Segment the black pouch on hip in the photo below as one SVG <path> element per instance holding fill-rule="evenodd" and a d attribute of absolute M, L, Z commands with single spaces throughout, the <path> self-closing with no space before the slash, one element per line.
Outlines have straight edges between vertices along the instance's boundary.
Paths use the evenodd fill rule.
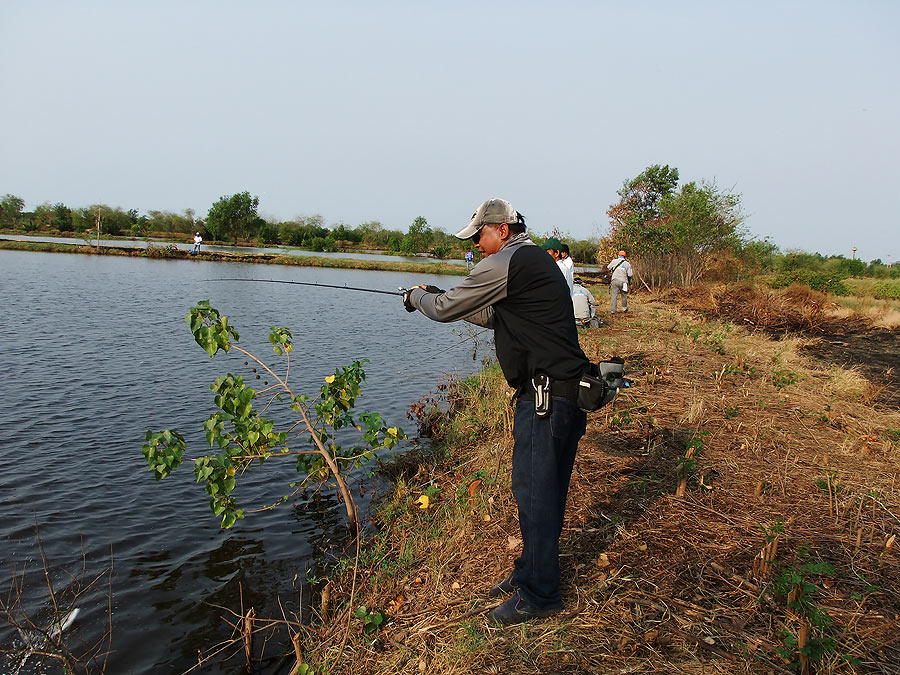
<path fill-rule="evenodd" d="M 595 364 L 591 363 L 579 381 L 577 404 L 580 409 L 586 412 L 596 411 L 613 400 L 621 387 L 625 386 L 624 367 L 624 358 L 615 357 Z"/>
<path fill-rule="evenodd" d="M 545 417 L 550 413 L 551 399 L 551 387 L 549 377 L 545 374 L 537 374 L 532 379 L 532 384 L 535 391 L 535 415 L 539 417 Z"/>

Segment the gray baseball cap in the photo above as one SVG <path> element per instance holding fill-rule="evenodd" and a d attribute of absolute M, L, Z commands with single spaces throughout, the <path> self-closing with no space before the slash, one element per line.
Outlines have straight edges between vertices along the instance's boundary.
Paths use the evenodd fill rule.
<path fill-rule="evenodd" d="M 524 222 L 520 214 L 505 199 L 493 198 L 484 202 L 479 206 L 468 225 L 455 235 L 459 239 L 469 239 L 478 232 L 485 224 L 515 223 Z"/>

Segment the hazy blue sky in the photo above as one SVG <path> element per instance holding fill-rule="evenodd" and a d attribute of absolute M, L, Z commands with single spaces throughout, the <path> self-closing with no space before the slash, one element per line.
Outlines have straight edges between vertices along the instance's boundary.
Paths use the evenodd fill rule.
<path fill-rule="evenodd" d="M 259 196 L 261 214 L 279 219 L 320 213 L 328 224 L 376 221 L 404 231 L 419 214 L 448 232 L 463 227 L 479 202 L 491 196 L 507 197 L 539 232 L 556 227 L 579 238 L 606 232 L 606 211 L 624 181 L 655 162 L 678 167 L 683 181 L 704 179 L 742 194 L 748 229 L 757 237 L 771 236 L 780 247 L 849 255 L 854 245 L 863 259 L 900 260 L 900 161 L 900 3 L 893 0 L 706 2 L 210 2 L 6 2 L 0 3 L 0 192 L 24 197 L 28 209 L 48 200 L 76 207 L 101 202 L 126 208 L 205 212 L 219 196 L 246 190 Z"/>

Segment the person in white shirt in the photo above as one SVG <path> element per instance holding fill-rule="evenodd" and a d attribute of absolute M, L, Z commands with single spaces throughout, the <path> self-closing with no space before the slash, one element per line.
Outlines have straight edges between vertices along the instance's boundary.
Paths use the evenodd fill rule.
<path fill-rule="evenodd" d="M 560 259 L 574 277 L 574 262 L 570 256 L 568 244 L 562 243 L 559 251 Z"/>
<path fill-rule="evenodd" d="M 202 241 L 202 237 L 201 237 L 199 232 L 197 232 L 194 237 L 194 246 L 191 252 L 192 254 L 196 254 L 200 252 L 200 245 Z"/>
<path fill-rule="evenodd" d="M 596 301 L 593 295 L 583 286 L 580 278 L 576 278 L 573 288 L 572 298 L 575 320 L 577 324 L 584 326 L 590 325 L 594 327 L 599 327 L 599 322 L 596 318 Z"/>
<path fill-rule="evenodd" d="M 568 266 L 562 259 L 560 253 L 562 246 L 561 242 L 556 237 L 551 237 L 546 240 L 542 246 L 554 259 L 565 279 L 571 295 L 573 289 L 574 281 L 573 269 L 574 265 Z"/>
<path fill-rule="evenodd" d="M 617 313 L 618 296 L 621 294 L 622 298 L 622 312 L 628 313 L 628 290 L 633 274 L 632 266 L 626 259 L 626 255 L 624 250 L 620 250 L 617 257 L 608 264 L 607 268 L 611 273 L 610 291 L 611 305 L 611 314 Z"/>

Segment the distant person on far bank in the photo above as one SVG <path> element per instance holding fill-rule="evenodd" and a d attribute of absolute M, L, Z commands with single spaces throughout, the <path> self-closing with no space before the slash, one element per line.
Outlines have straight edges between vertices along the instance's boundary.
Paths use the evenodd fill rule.
<path fill-rule="evenodd" d="M 621 293 L 622 299 L 622 312 L 628 313 L 628 293 L 630 284 L 633 277 L 633 272 L 631 264 L 626 259 L 626 255 L 624 250 L 620 250 L 617 257 L 608 264 L 607 268 L 611 273 L 610 289 L 611 309 L 611 314 L 615 314 L 617 310 L 618 298 Z"/>
<path fill-rule="evenodd" d="M 199 232 L 196 232 L 194 239 L 194 246 L 191 253 L 196 254 L 200 252 L 200 247 L 202 240 L 202 238 Z"/>

